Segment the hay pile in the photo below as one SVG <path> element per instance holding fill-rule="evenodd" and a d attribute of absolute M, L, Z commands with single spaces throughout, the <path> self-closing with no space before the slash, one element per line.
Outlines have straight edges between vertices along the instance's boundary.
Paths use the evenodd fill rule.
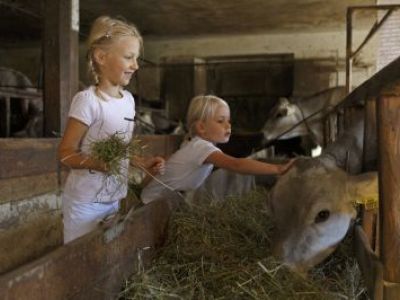
<path fill-rule="evenodd" d="M 195 205 L 184 204 L 173 214 L 170 224 L 168 241 L 148 269 L 133 275 L 126 283 L 119 299 L 365 299 L 365 292 L 360 279 L 360 273 L 352 255 L 350 243 L 346 241 L 327 262 L 313 270 L 307 279 L 291 272 L 271 257 L 270 248 L 271 224 L 267 215 L 265 204 L 265 191 L 256 191 L 243 198 L 230 198 L 223 202 L 215 203 L 209 199 Z"/>

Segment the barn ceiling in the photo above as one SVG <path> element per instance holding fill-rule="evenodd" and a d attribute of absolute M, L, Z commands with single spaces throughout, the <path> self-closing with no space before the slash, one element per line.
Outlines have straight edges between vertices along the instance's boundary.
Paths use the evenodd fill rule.
<path fill-rule="evenodd" d="M 376 0 L 138 0 L 80 0 L 80 11 L 81 37 L 86 36 L 91 22 L 98 16 L 104 14 L 115 16 L 122 16 L 138 25 L 144 36 L 173 37 L 192 35 L 271 33 L 293 31 L 324 31 L 341 29 L 345 30 L 345 22 L 346 7 L 350 5 L 368 5 L 375 4 Z M 41 10 L 42 1 L 22 0 L 0 0 L 0 39 L 4 44 L 10 41 L 31 40 L 40 39 L 41 27 L 43 16 Z M 373 13 L 369 12 L 357 15 L 357 28 L 362 28 L 370 25 L 374 19 Z"/>

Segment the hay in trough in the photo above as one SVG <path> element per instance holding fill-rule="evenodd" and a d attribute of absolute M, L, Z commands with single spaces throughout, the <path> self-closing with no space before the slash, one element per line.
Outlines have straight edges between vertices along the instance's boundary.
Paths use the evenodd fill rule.
<path fill-rule="evenodd" d="M 365 290 L 362 284 L 359 271 L 348 241 L 342 244 L 330 259 L 312 270 L 307 278 L 291 272 L 272 257 L 270 240 L 272 225 L 267 214 L 265 203 L 265 191 L 259 190 L 251 193 L 245 198 L 230 198 L 223 202 L 214 202 L 211 198 L 195 204 L 182 204 L 180 208 L 173 213 L 170 223 L 167 243 L 160 251 L 149 267 L 134 274 L 126 283 L 119 299 L 321 299 L 365 299 Z"/>

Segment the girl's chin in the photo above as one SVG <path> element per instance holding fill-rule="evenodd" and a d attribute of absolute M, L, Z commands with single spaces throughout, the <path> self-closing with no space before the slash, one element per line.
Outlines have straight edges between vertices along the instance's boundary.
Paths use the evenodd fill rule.
<path fill-rule="evenodd" d="M 130 80 L 123 80 L 120 82 L 120 86 L 127 86 L 130 82 Z"/>
<path fill-rule="evenodd" d="M 222 143 L 220 144 L 225 143 L 229 142 L 229 137 L 227 137 L 225 138 L 220 140 L 218 143 Z"/>

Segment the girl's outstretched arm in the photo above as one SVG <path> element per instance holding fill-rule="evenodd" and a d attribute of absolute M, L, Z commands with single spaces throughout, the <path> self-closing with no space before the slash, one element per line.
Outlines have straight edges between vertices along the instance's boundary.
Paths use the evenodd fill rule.
<path fill-rule="evenodd" d="M 245 158 L 236 158 L 223 153 L 219 151 L 215 151 L 206 158 L 205 162 L 214 164 L 215 166 L 235 172 L 244 174 L 263 175 L 271 174 L 272 175 L 280 175 L 286 172 L 293 164 L 294 160 L 290 160 L 287 164 L 273 164 L 262 162 L 256 160 Z"/>

